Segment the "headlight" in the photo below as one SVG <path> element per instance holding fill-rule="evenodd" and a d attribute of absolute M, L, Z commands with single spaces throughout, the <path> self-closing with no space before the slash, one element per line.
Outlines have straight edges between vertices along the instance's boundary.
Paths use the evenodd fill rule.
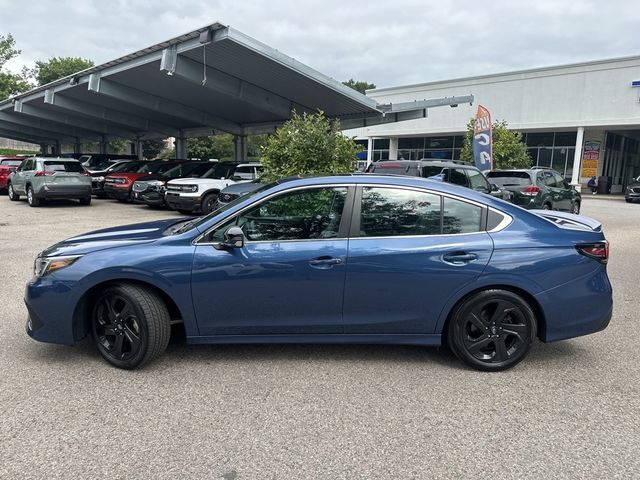
<path fill-rule="evenodd" d="M 185 192 L 197 192 L 198 190 L 198 186 L 196 185 L 186 185 L 182 187 L 182 190 Z"/>
<path fill-rule="evenodd" d="M 34 262 L 34 275 L 41 277 L 46 275 L 52 272 L 69 266 L 82 256 L 77 255 L 75 256 L 42 257 L 38 256 Z"/>
<path fill-rule="evenodd" d="M 152 180 L 147 182 L 149 184 L 147 185 L 158 186 L 163 186 L 166 182 L 159 180 Z"/>

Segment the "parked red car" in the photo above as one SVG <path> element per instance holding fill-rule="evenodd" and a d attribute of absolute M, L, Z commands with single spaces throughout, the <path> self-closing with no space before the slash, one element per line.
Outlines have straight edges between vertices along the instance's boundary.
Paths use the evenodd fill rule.
<path fill-rule="evenodd" d="M 17 169 L 24 159 L 24 157 L 18 156 L 0 156 L 0 191 L 5 192 L 7 188 L 7 185 L 9 174 L 16 169 Z"/>
<path fill-rule="evenodd" d="M 133 172 L 120 172 L 108 174 L 104 180 L 104 191 L 107 197 L 123 202 L 131 201 L 132 197 L 132 187 L 135 181 L 150 174 L 161 174 L 181 163 L 189 160 L 155 160 L 147 162 L 137 170 Z"/>

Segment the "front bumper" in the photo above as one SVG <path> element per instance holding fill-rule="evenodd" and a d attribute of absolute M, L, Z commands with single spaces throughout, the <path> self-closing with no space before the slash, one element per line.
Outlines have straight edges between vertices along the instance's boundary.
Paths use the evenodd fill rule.
<path fill-rule="evenodd" d="M 132 195 L 134 201 L 146 204 L 150 206 L 157 207 L 162 207 L 166 206 L 165 199 L 163 194 L 157 191 L 146 191 L 142 192 L 133 192 Z"/>
<path fill-rule="evenodd" d="M 87 184 L 88 185 L 75 185 L 71 186 L 55 185 L 45 185 L 33 194 L 37 199 L 72 199 L 90 197 L 92 192 L 91 186 Z"/>
<path fill-rule="evenodd" d="M 640 193 L 638 193 L 631 191 L 632 192 L 629 191 L 625 192 L 625 199 L 634 201 L 636 200 L 640 200 Z"/>
<path fill-rule="evenodd" d="M 120 200 L 126 200 L 130 199 L 131 187 L 130 185 L 125 185 L 116 187 L 109 184 L 104 184 L 104 193 L 110 198 Z"/>
<path fill-rule="evenodd" d="M 34 277 L 26 286 L 24 299 L 28 314 L 26 329 L 27 334 L 35 340 L 50 343 L 73 345 L 76 341 L 73 327 L 74 307 L 77 303 L 77 299 L 71 287 L 64 282 L 57 280 L 51 275 L 43 277 Z"/>
<path fill-rule="evenodd" d="M 200 209 L 200 198 L 195 196 L 191 197 L 186 196 L 182 196 L 178 194 L 167 192 L 165 198 L 166 203 L 171 209 L 176 210 L 183 210 L 192 212 Z"/>

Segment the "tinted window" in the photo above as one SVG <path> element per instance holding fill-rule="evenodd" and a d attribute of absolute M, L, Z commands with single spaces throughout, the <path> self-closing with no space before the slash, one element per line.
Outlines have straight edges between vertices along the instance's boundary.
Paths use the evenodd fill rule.
<path fill-rule="evenodd" d="M 443 171 L 442 167 L 438 166 L 431 166 L 427 165 L 422 167 L 422 177 L 427 178 L 433 176 L 438 175 Z"/>
<path fill-rule="evenodd" d="M 470 233 L 480 231 L 482 208 L 456 199 L 445 197 L 443 208 L 443 233 L 447 234 Z"/>
<path fill-rule="evenodd" d="M 466 187 L 468 187 L 469 183 L 464 169 L 449 169 L 449 177 L 447 181 L 450 183 Z"/>
<path fill-rule="evenodd" d="M 152 174 L 155 173 L 159 173 L 164 170 L 170 168 L 175 165 L 168 164 L 164 162 L 143 162 L 143 164 L 137 171 L 137 173 L 148 173 Z M 169 167 L 166 166 L 169 165 Z"/>
<path fill-rule="evenodd" d="M 499 186 L 526 186 L 531 184 L 531 178 L 528 172 L 506 171 L 503 172 L 497 171 L 487 173 L 489 181 Z"/>
<path fill-rule="evenodd" d="M 22 160 L 11 160 L 5 159 L 0 162 L 3 165 L 13 167 L 18 167 L 22 162 Z"/>
<path fill-rule="evenodd" d="M 235 164 L 223 164 L 219 163 L 212 166 L 207 172 L 202 175 L 202 178 L 212 178 L 216 179 L 229 178 L 232 176 L 236 166 Z"/>
<path fill-rule="evenodd" d="M 441 214 L 441 197 L 430 193 L 399 189 L 372 187 L 364 187 L 362 193 L 360 228 L 360 236 L 367 237 L 422 235 L 440 234 L 441 230 L 440 220 Z"/>
<path fill-rule="evenodd" d="M 470 186 L 473 189 L 478 191 L 487 192 L 490 190 L 487 182 L 485 178 L 481 172 L 472 169 L 468 169 L 467 172 L 469 178 Z"/>
<path fill-rule="evenodd" d="M 384 162 L 386 163 L 373 164 L 373 172 L 381 174 L 389 174 L 411 176 L 418 176 L 418 164 L 406 163 Z"/>
<path fill-rule="evenodd" d="M 84 172 L 84 168 L 82 166 L 79 162 L 59 161 L 44 161 L 44 170 L 48 172 L 73 172 L 77 173 Z"/>
<path fill-rule="evenodd" d="M 239 179 L 242 180 L 251 180 L 255 179 L 254 168 L 255 167 L 249 166 L 243 166 L 236 168 L 233 175 Z"/>
<path fill-rule="evenodd" d="M 243 231 L 248 241 L 274 241 L 337 238 L 347 193 L 347 187 L 338 188 L 321 188 L 296 191 L 276 197 L 246 211 L 226 222 L 208 235 L 203 241 L 210 242 L 221 241 L 226 230 L 231 226 L 239 226 Z"/>

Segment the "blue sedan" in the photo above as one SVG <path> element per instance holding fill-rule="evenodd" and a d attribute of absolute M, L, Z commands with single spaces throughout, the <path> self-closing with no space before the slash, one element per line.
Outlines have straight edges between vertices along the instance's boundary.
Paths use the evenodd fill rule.
<path fill-rule="evenodd" d="M 364 175 L 294 179 L 266 185 L 204 217 L 187 220 L 167 220 L 100 230 L 71 238 L 44 250 L 35 260 L 35 275 L 27 286 L 25 297 L 28 312 L 27 333 L 36 340 L 71 345 L 90 334 L 102 356 L 112 365 L 126 369 L 136 368 L 164 353 L 174 324 L 183 323 L 188 343 L 367 343 L 439 346 L 445 342 L 465 364 L 480 370 L 504 370 L 524 359 L 536 337 L 546 343 L 596 332 L 607 327 L 612 313 L 612 292 L 606 269 L 608 245 L 598 221 L 568 213 L 525 210 L 495 198 L 453 185 L 419 178 Z"/>

